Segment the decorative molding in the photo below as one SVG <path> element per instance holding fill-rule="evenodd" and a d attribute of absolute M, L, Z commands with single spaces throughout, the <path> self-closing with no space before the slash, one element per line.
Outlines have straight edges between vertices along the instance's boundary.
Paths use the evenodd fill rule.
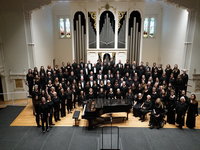
<path fill-rule="evenodd" d="M 124 11 L 119 11 L 118 14 L 118 31 L 121 26 L 120 22 L 122 18 L 126 15 L 126 12 Z"/>
<path fill-rule="evenodd" d="M 99 13 L 99 15 L 103 8 L 104 9 L 107 11 L 108 11 L 112 8 L 115 14 L 116 12 L 116 7 L 115 9 L 112 5 L 111 7 L 108 3 L 104 6 L 102 6 L 98 9 Z"/>
<path fill-rule="evenodd" d="M 88 12 L 91 16 L 91 17 L 94 21 L 94 27 L 96 30 L 96 24 L 97 26 L 96 21 L 96 12 Z"/>
<path fill-rule="evenodd" d="M 32 43 L 28 43 L 28 46 L 34 46 L 36 44 Z"/>

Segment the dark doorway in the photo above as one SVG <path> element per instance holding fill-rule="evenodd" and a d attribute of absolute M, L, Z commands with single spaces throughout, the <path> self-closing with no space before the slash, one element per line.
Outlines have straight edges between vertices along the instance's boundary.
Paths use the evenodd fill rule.
<path fill-rule="evenodd" d="M 107 63 L 110 62 L 111 57 L 110 54 L 106 53 L 105 55 L 104 53 L 103 60 L 103 61 Z"/>
<path fill-rule="evenodd" d="M 0 101 L 4 101 L 4 99 L 3 94 L 1 94 L 2 93 L 3 93 L 2 81 L 0 76 L 0 100 Z"/>

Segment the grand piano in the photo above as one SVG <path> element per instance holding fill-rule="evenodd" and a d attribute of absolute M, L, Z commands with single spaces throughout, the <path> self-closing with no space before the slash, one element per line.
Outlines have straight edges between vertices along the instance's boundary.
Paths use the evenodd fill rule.
<path fill-rule="evenodd" d="M 130 100 L 126 99 L 96 99 L 92 100 L 88 100 L 84 105 L 83 110 L 82 119 L 87 119 L 88 121 L 88 128 L 92 128 L 99 124 L 103 123 L 106 121 L 108 121 L 108 117 L 102 117 L 103 114 L 110 114 L 118 112 L 126 112 L 127 114 L 126 118 L 128 121 L 128 114 L 130 111 L 132 107 L 132 104 Z"/>

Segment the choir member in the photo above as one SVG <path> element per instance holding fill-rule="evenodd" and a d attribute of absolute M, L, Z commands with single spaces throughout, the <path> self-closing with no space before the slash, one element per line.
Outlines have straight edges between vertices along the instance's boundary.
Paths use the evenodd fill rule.
<path fill-rule="evenodd" d="M 190 98 L 189 104 L 188 108 L 187 115 L 186 123 L 187 127 L 193 129 L 195 127 L 196 123 L 196 118 L 198 115 L 198 101 L 196 99 L 196 95 L 194 94 L 192 94 Z"/>
<path fill-rule="evenodd" d="M 54 105 L 50 95 L 48 95 L 47 98 L 47 102 L 49 109 L 49 126 L 51 127 L 53 127 L 51 126 L 56 124 L 53 124 L 53 120 L 52 122 L 53 114 L 53 109 Z"/>
<path fill-rule="evenodd" d="M 187 93 L 187 89 L 188 79 L 189 79 L 185 69 L 181 70 L 184 72 L 181 74 L 181 78 L 183 82 L 183 91 L 184 89 Z"/>
<path fill-rule="evenodd" d="M 158 78 L 162 78 L 161 77 L 163 73 L 163 71 L 162 64 L 159 64 L 158 67 L 157 71 L 158 75 Z"/>
<path fill-rule="evenodd" d="M 64 62 L 62 62 L 62 65 L 61 70 L 63 74 L 65 71 L 65 69 L 66 67 Z"/>
<path fill-rule="evenodd" d="M 139 113 L 140 119 L 143 123 L 145 121 L 145 117 L 148 112 L 150 112 L 151 108 L 152 110 L 152 105 L 151 96 L 149 95 L 147 95 L 147 99 L 145 101 L 141 106 L 141 110 L 140 108 Z"/>
<path fill-rule="evenodd" d="M 180 74 L 179 74 L 176 79 L 175 82 L 175 88 L 176 96 L 180 98 L 180 93 L 183 89 L 184 87 L 183 82 L 181 78 Z"/>
<path fill-rule="evenodd" d="M 94 95 L 93 90 L 92 88 L 89 88 L 89 92 L 86 96 L 86 99 L 89 100 L 93 100 L 94 99 Z"/>
<path fill-rule="evenodd" d="M 166 80 L 168 84 L 169 82 L 170 76 L 172 72 L 171 66 L 168 64 L 167 63 L 165 70 L 166 76 Z"/>
<path fill-rule="evenodd" d="M 172 72 L 174 76 L 175 79 L 177 79 L 177 78 L 180 73 L 180 71 L 177 64 L 175 64 L 173 69 Z"/>
<path fill-rule="evenodd" d="M 157 98 L 155 102 L 155 106 L 154 104 L 152 111 L 151 112 L 150 120 L 149 125 L 150 123 L 150 129 L 154 129 L 152 128 L 157 127 L 158 130 L 161 126 L 162 120 L 164 116 L 165 111 L 164 108 L 164 107 L 160 99 L 161 98 Z"/>
<path fill-rule="evenodd" d="M 124 80 L 122 83 L 121 89 L 120 87 L 121 93 L 121 94 L 124 100 L 126 97 L 126 95 L 128 91 L 128 89 L 126 85 L 126 82 Z"/>
<path fill-rule="evenodd" d="M 156 69 L 157 71 L 157 67 L 155 62 L 154 61 L 151 71 L 152 69 L 152 75 L 153 77 Z"/>
<path fill-rule="evenodd" d="M 103 88 L 100 88 L 100 90 L 97 97 L 101 99 L 104 99 L 106 96 Z"/>
<path fill-rule="evenodd" d="M 73 104 L 72 101 L 72 92 L 69 86 L 67 89 L 66 95 L 67 103 L 67 108 L 68 114 L 71 113 Z"/>
<path fill-rule="evenodd" d="M 53 93 L 53 97 L 52 101 L 53 99 L 54 109 L 54 118 L 55 122 L 60 121 L 60 101 L 59 97 L 58 97 L 56 92 Z"/>
<path fill-rule="evenodd" d="M 32 99 L 33 109 L 33 113 L 36 117 L 36 121 L 38 126 L 39 126 L 39 121 L 38 123 L 39 119 L 38 120 L 39 116 L 39 112 L 40 98 L 39 100 L 40 93 L 38 87 L 38 85 L 34 85 L 33 91 L 32 94 Z"/>
<path fill-rule="evenodd" d="M 34 77 L 31 69 L 29 69 L 27 75 L 26 74 L 26 79 L 29 90 L 29 96 L 32 96 L 33 86 L 33 81 Z"/>
<path fill-rule="evenodd" d="M 166 106 L 167 108 L 167 122 L 170 124 L 175 124 L 175 110 L 176 104 L 177 98 L 176 100 L 175 92 L 172 90 L 170 93 L 170 95 L 168 99 L 167 100 Z"/>
<path fill-rule="evenodd" d="M 187 109 L 187 105 L 185 101 L 187 101 L 184 99 L 186 98 L 182 96 L 180 99 L 181 100 L 177 102 L 176 106 L 175 110 L 176 108 L 176 123 L 177 123 L 179 128 L 182 129 L 182 125 L 183 127 L 185 123 L 184 124 L 186 111 Z"/>
<path fill-rule="evenodd" d="M 48 132 L 49 131 L 48 118 L 50 116 L 49 112 L 49 108 L 47 102 L 46 104 L 46 100 L 45 97 L 42 97 L 42 103 L 40 107 L 41 114 L 42 126 L 42 132 L 45 133 L 45 131 Z M 46 124 L 46 131 L 45 129 L 45 123 Z"/>
<path fill-rule="evenodd" d="M 109 100 L 114 99 L 114 95 L 115 96 L 112 88 L 110 88 L 108 94 L 107 95 L 107 99 L 111 99 Z"/>
<path fill-rule="evenodd" d="M 120 88 L 118 88 L 116 94 L 115 95 L 115 99 L 122 99 L 123 98 L 121 92 Z"/>
<path fill-rule="evenodd" d="M 61 92 L 59 96 L 60 97 L 61 105 L 61 117 L 65 117 L 66 115 L 66 95 L 64 89 L 63 88 L 59 91 Z"/>
<path fill-rule="evenodd" d="M 139 117 L 139 112 L 141 108 L 141 106 L 143 103 L 144 102 L 142 92 L 141 94 L 140 92 L 135 100 L 134 104 L 133 105 L 133 114 L 135 117 Z"/>
<path fill-rule="evenodd" d="M 92 89 L 93 87 L 94 98 L 97 98 L 97 94 L 99 90 L 99 86 L 98 86 L 96 81 L 92 82 L 94 83 Z"/>
<path fill-rule="evenodd" d="M 84 91 L 81 90 L 79 95 L 78 98 L 78 105 L 80 106 L 84 104 L 86 99 L 85 100 L 85 95 Z"/>
<path fill-rule="evenodd" d="M 126 95 L 126 99 L 132 102 L 132 104 L 134 100 L 134 96 L 131 88 L 129 90 L 128 88 L 128 93 Z"/>
<path fill-rule="evenodd" d="M 39 68 L 35 67 L 34 66 L 33 75 L 35 79 L 36 75 L 38 76 L 39 74 L 38 69 Z"/>

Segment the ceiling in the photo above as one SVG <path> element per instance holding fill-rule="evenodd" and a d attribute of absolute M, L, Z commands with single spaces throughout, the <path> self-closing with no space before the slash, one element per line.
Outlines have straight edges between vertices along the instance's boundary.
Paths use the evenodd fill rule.
<path fill-rule="evenodd" d="M 42 6 L 47 5 L 53 2 L 83 2 L 87 3 L 92 2 L 127 2 L 152 2 L 163 1 L 171 3 L 176 5 L 182 7 L 193 10 L 200 10 L 200 0 L 16 0 L 0 0 L 0 5 L 2 9 L 15 9 L 16 7 L 15 3 L 21 3 L 23 5 L 23 9 L 25 9 L 27 11 L 34 10 L 32 9 L 40 8 Z"/>

